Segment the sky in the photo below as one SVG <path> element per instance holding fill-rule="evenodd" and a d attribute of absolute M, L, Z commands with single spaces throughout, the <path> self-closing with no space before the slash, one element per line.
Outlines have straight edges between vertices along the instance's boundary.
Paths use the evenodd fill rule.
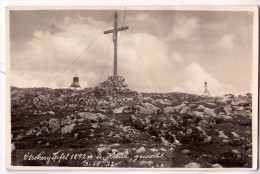
<path fill-rule="evenodd" d="M 118 37 L 118 74 L 124 77 L 130 89 L 142 92 L 182 92 L 202 95 L 204 91 L 204 82 L 207 81 L 209 92 L 215 96 L 227 94 L 245 94 L 251 91 L 252 77 L 253 12 L 207 11 L 139 10 L 118 11 L 119 26 L 129 26 L 128 30 L 120 31 Z M 103 34 L 103 30 L 113 29 L 113 10 L 33 10 L 21 11 L 10 11 L 10 51 L 11 85 L 18 87 L 36 87 L 67 88 L 71 85 L 73 76 L 79 76 L 81 88 L 94 87 L 113 74 L 113 53 L 112 34 Z"/>

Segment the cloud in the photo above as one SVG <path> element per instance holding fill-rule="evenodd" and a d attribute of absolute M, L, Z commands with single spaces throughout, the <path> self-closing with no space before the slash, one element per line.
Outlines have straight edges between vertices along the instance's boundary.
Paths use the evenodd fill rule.
<path fill-rule="evenodd" d="M 172 26 L 172 28 L 169 35 L 167 36 L 166 40 L 187 40 L 194 39 L 198 37 L 198 33 L 200 25 L 199 23 L 199 19 L 194 17 L 188 17 L 184 15 L 179 15 L 175 17 L 174 21 L 175 21 Z"/>
<path fill-rule="evenodd" d="M 245 74 L 242 81 L 237 78 L 237 72 L 236 68 L 229 68 L 230 63 L 234 67 L 240 68 L 236 63 L 244 60 L 233 55 L 240 53 L 228 50 L 230 54 L 228 58 L 224 51 L 217 54 L 221 45 L 226 48 L 234 46 L 233 42 L 239 40 L 238 35 L 229 35 L 230 31 L 215 31 L 214 42 L 209 42 L 210 34 L 200 34 L 208 29 L 201 30 L 201 26 L 206 22 L 198 16 L 186 16 L 182 14 L 174 12 L 172 16 L 173 20 L 173 24 L 167 20 L 170 16 L 157 15 L 157 13 L 147 12 L 140 12 L 126 16 L 127 25 L 131 26 L 129 30 L 119 32 L 118 43 L 118 68 L 119 74 L 125 77 L 127 83 L 131 89 L 143 92 L 161 92 L 160 88 L 165 92 L 171 91 L 172 89 L 185 92 L 190 92 L 199 94 L 203 93 L 204 81 L 207 80 L 209 85 L 209 90 L 217 95 L 221 93 L 232 92 L 236 91 L 234 86 L 238 87 L 247 84 L 249 80 Z M 72 81 L 72 77 L 77 73 L 80 78 L 80 83 L 82 87 L 93 87 L 101 81 L 106 80 L 108 76 L 113 74 L 113 51 L 112 34 L 103 35 L 104 26 L 107 25 L 103 17 L 94 19 L 95 15 L 91 19 L 90 15 L 81 16 L 77 16 L 60 18 L 53 21 L 59 32 L 52 32 L 48 26 L 49 22 L 42 24 L 34 23 L 38 27 L 32 26 L 25 27 L 22 22 L 14 31 L 18 32 L 22 35 L 24 30 L 30 28 L 30 37 L 27 33 L 27 38 L 19 39 L 13 37 L 11 48 L 11 67 L 12 75 L 11 84 L 19 87 L 27 85 L 29 87 L 40 86 L 44 86 L 54 79 L 49 86 L 53 88 L 69 87 Z M 81 54 L 83 55 L 60 75 L 59 74 Z M 92 44 L 84 54 L 82 53 L 95 38 L 99 34 L 100 34 L 96 41 Z M 222 75 L 227 69 L 230 73 L 221 81 Z M 212 68 L 211 74 L 203 70 L 205 65 L 205 69 Z M 112 24 L 111 22 L 105 29 L 112 29 Z M 107 62 L 101 79 L 101 75 L 107 57 Z M 108 56 L 108 48 L 111 43 L 110 53 Z M 249 61 L 246 56 L 250 55 L 245 53 L 245 61 Z M 250 68 L 246 68 L 243 72 L 249 72 Z M 248 86 L 238 88 L 244 90 L 249 87 Z M 224 84 L 228 80 L 232 85 Z M 133 48 L 131 42 L 132 42 L 135 48 Z M 195 65 L 191 66 L 194 61 Z M 171 32 L 167 31 L 171 28 Z M 199 63 L 203 62 L 203 66 Z M 135 16 L 138 21 L 135 21 Z"/>
<path fill-rule="evenodd" d="M 168 85 L 171 78 L 169 80 L 169 75 L 175 71 L 175 60 L 172 56 L 168 56 L 168 52 L 166 43 L 161 40 L 153 35 L 146 33 L 134 33 L 136 34 L 126 36 L 124 33 L 120 39 L 119 58 L 119 70 L 123 76 L 127 77 L 127 82 L 132 89 L 145 92 L 161 92 L 157 84 L 159 84 L 163 89 L 163 86 Z M 176 53 L 172 54 L 176 59 L 179 58 L 178 62 L 182 56 Z M 138 78 L 138 83 L 136 82 Z M 132 46 L 131 41 L 133 44 Z"/>
<path fill-rule="evenodd" d="M 219 40 L 217 44 L 219 45 L 219 47 L 226 49 L 233 49 L 235 47 L 234 44 L 234 37 L 232 35 L 228 34 L 225 35 Z"/>
<path fill-rule="evenodd" d="M 129 16 L 127 16 L 127 21 L 131 21 L 146 22 L 146 23 L 149 22 L 156 23 L 156 20 L 151 17 L 152 16 L 147 13 L 139 12 L 141 13 L 138 13 L 135 17 Z"/>
<path fill-rule="evenodd" d="M 178 52 L 174 52 L 172 53 L 170 58 L 174 60 L 174 62 L 178 63 L 179 64 L 183 63 L 183 59 L 181 54 Z"/>
<path fill-rule="evenodd" d="M 183 82 L 182 86 L 175 86 L 171 89 L 174 91 L 180 92 L 191 93 L 195 94 L 202 95 L 204 91 L 204 82 L 207 81 L 208 87 L 209 92 L 214 96 L 218 96 L 230 93 L 233 94 L 243 94 L 243 92 L 239 91 L 234 87 L 228 84 L 225 84 L 221 82 L 217 79 L 212 76 L 208 73 L 197 63 L 193 63 L 188 65 L 184 68 L 183 75 Z"/>
<path fill-rule="evenodd" d="M 17 87 L 23 87 L 21 88 L 28 87 L 28 86 L 31 87 L 41 87 L 45 86 L 45 84 L 42 80 L 35 77 L 33 73 L 27 72 L 22 73 L 16 72 L 12 72 L 11 77 L 12 80 L 11 85 Z M 35 84 L 32 86 L 29 86 L 31 85 L 29 84 Z"/>

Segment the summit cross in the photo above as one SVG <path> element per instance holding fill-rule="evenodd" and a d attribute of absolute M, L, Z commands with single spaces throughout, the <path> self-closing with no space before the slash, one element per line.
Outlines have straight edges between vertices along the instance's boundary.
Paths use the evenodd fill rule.
<path fill-rule="evenodd" d="M 129 29 L 129 27 L 127 26 L 119 27 L 119 29 L 117 24 L 118 16 L 117 12 L 116 11 L 114 14 L 114 27 L 113 29 L 104 31 L 104 35 L 105 34 L 113 33 L 113 37 L 114 49 L 114 76 L 118 75 L 117 74 L 117 33 L 120 31 Z"/>

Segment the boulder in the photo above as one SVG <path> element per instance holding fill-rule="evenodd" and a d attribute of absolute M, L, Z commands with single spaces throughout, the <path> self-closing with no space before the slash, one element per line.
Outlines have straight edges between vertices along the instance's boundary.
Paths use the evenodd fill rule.
<path fill-rule="evenodd" d="M 60 121 L 58 119 L 52 118 L 50 119 L 48 125 L 49 123 L 49 128 L 51 129 L 51 133 L 54 133 L 60 130 Z"/>

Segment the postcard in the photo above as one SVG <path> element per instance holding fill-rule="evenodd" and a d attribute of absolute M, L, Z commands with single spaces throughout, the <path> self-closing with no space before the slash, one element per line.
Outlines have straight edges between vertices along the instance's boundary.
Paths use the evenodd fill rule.
<path fill-rule="evenodd" d="M 6 60 L 7 66 L 6 167 L 13 170 L 89 170 L 96 169 L 107 170 L 116 169 L 138 170 L 142 169 L 153 170 L 227 170 L 235 169 L 252 170 L 257 168 L 258 106 L 258 30 L 259 21 L 257 6 L 207 6 L 135 7 L 8 7 L 6 11 L 7 55 Z"/>

